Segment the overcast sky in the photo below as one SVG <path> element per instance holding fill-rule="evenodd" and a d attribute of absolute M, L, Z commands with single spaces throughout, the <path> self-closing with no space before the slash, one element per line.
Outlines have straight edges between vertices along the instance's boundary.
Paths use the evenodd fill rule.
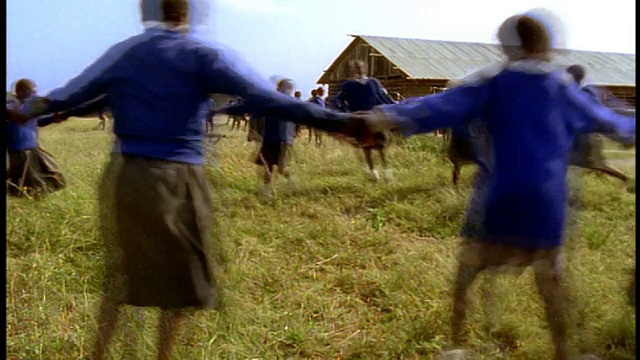
<path fill-rule="evenodd" d="M 372 0 L 212 0 L 208 27 L 202 35 L 223 43 L 238 51 L 247 62 L 266 78 L 277 74 L 295 79 L 297 87 L 307 94 L 323 71 L 351 40 L 348 34 L 359 34 L 457 41 L 495 42 L 495 33 L 500 22 L 510 15 L 536 7 L 543 7 L 553 11 L 562 18 L 566 32 L 566 47 L 575 49 L 635 54 L 635 0 L 609 0 L 605 2 L 589 2 L 574 0 L 484 0 L 396 0 L 392 1 Z M 62 85 L 103 53 L 110 46 L 142 30 L 137 0 L 8 0 L 7 5 L 7 89 L 17 78 L 28 77 L 36 81 L 41 94 Z"/>

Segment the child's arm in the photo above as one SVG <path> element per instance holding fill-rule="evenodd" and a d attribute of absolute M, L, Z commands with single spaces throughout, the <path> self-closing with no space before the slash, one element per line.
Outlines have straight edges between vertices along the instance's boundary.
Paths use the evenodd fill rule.
<path fill-rule="evenodd" d="M 417 98 L 408 98 L 403 102 L 395 104 L 379 106 L 373 109 L 376 114 L 373 120 L 369 119 L 369 123 L 373 125 L 373 130 L 399 129 L 407 136 L 423 133 L 428 133 L 443 128 L 457 127 L 465 124 L 471 119 L 481 118 L 486 105 L 489 101 L 490 93 L 489 83 L 492 78 L 485 78 L 459 85 L 445 92 Z M 377 127 L 375 122 L 380 122 Z"/>
<path fill-rule="evenodd" d="M 571 118 L 570 126 L 575 133 L 600 133 L 610 138 L 615 141 L 627 146 L 635 146 L 635 136 L 636 127 L 635 116 L 626 116 L 620 114 L 600 103 L 599 100 L 582 92 L 575 84 L 566 84 L 563 89 L 569 105 L 572 112 L 579 115 Z"/>

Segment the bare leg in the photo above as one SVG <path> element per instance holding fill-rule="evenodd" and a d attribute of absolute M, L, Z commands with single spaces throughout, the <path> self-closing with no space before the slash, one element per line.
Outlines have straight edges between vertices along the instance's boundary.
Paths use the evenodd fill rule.
<path fill-rule="evenodd" d="M 158 360 L 170 360 L 174 344 L 184 322 L 185 314 L 183 310 L 166 310 L 166 309 L 161 312 L 159 328 Z"/>
<path fill-rule="evenodd" d="M 555 360 L 565 360 L 569 358 L 568 345 L 567 312 L 567 303 L 566 290 L 561 282 L 559 271 L 556 271 L 550 263 L 534 266 L 535 279 L 538 290 L 543 300 L 547 319 L 549 326 L 555 351 Z"/>
<path fill-rule="evenodd" d="M 273 169 L 273 165 L 269 164 L 271 165 L 269 165 L 265 167 L 264 176 L 264 185 L 268 185 L 271 183 L 272 179 Z"/>
<path fill-rule="evenodd" d="M 383 169 L 387 169 L 387 164 L 386 157 L 384 152 L 384 148 L 379 148 L 378 151 L 381 161 L 383 168 Z"/>
<path fill-rule="evenodd" d="M 461 170 L 459 165 L 454 163 L 454 166 L 452 172 L 452 181 L 454 186 L 457 186 L 459 177 L 460 175 L 460 170 Z"/>
<path fill-rule="evenodd" d="M 482 305 L 484 314 L 485 324 L 484 322 L 485 331 L 490 334 L 495 328 L 496 320 L 498 314 L 501 313 L 497 309 L 498 304 L 495 300 L 495 291 L 497 283 L 495 274 L 486 274 L 485 277 L 482 292 Z"/>
<path fill-rule="evenodd" d="M 313 138 L 313 129 L 310 127 L 308 127 L 308 141 L 310 144 Z"/>
<path fill-rule="evenodd" d="M 378 174 L 374 167 L 374 164 L 372 158 L 371 149 L 367 148 L 364 148 L 363 151 L 365 156 L 365 160 L 369 170 L 370 174 L 370 178 L 373 182 L 378 180 Z"/>
<path fill-rule="evenodd" d="M 461 345 L 463 342 L 463 328 L 466 317 L 467 303 L 467 292 L 480 271 L 480 269 L 466 265 L 464 261 L 460 261 L 459 267 L 454 284 L 453 301 L 453 312 L 451 321 L 452 331 L 452 340 L 455 345 Z"/>
<path fill-rule="evenodd" d="M 104 359 L 105 357 L 108 345 L 113 336 L 117 321 L 120 306 L 106 297 L 104 297 L 101 302 L 98 321 L 98 333 L 95 346 L 93 359 L 98 360 Z"/>
<path fill-rule="evenodd" d="M 386 159 L 385 152 L 384 148 L 379 148 L 378 151 L 383 168 L 384 176 L 385 181 L 390 181 L 392 178 L 392 174 L 391 169 L 388 168 L 388 164 Z"/>

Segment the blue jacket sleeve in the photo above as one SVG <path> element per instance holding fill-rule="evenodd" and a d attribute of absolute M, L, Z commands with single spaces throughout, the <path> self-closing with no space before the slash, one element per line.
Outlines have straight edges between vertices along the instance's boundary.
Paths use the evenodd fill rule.
<path fill-rule="evenodd" d="M 573 84 L 566 84 L 563 90 L 569 105 L 569 111 L 575 116 L 570 116 L 570 127 L 576 134 L 593 133 L 600 133 L 607 136 L 613 140 L 626 145 L 635 145 L 635 137 L 636 125 L 635 116 L 626 116 L 618 113 L 602 104 L 594 97 L 586 94 Z"/>
<path fill-rule="evenodd" d="M 76 77 L 72 79 L 64 86 L 51 91 L 47 96 L 51 101 L 45 113 L 58 112 L 74 108 L 93 100 L 102 95 L 106 94 L 109 71 L 122 57 L 129 49 L 147 38 L 150 34 L 145 33 L 132 37 L 111 47 L 97 60 Z"/>
<path fill-rule="evenodd" d="M 60 114 L 63 118 L 76 117 L 81 117 L 101 112 L 107 105 L 107 98 L 103 95 L 91 101 L 85 103 L 79 106 L 69 110 L 65 111 Z M 38 126 L 41 127 L 48 126 L 54 122 L 54 113 L 39 117 L 37 119 Z"/>
<path fill-rule="evenodd" d="M 51 114 L 43 116 L 36 118 L 38 127 L 44 127 L 49 125 L 53 123 L 54 121 L 54 114 Z"/>
<path fill-rule="evenodd" d="M 473 119 L 481 118 L 489 101 L 490 95 L 489 78 L 481 81 L 476 81 L 454 87 L 447 91 L 440 93 L 417 98 L 410 98 L 400 103 L 380 106 L 375 108 L 394 121 L 397 127 L 407 136 L 423 133 L 428 133 L 438 129 L 458 127 L 466 124 Z"/>
<path fill-rule="evenodd" d="M 254 113 L 264 117 L 282 118 L 330 132 L 338 132 L 346 126 L 348 118 L 346 114 L 337 113 L 314 105 L 302 102 L 271 89 L 271 85 L 252 72 L 247 65 L 238 59 L 234 59 L 229 55 L 215 49 L 202 47 L 200 54 L 204 67 L 203 73 L 209 87 L 208 91 L 212 93 L 223 93 L 243 97 L 243 102 L 236 107 L 223 109 L 223 112 L 230 114 L 249 113 Z"/>

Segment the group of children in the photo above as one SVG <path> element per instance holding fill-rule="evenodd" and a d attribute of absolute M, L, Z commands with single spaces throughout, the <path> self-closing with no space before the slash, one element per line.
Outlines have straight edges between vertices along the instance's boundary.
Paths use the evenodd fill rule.
<path fill-rule="evenodd" d="M 342 83 L 336 96 L 332 99 L 325 99 L 324 87 L 319 87 L 311 91 L 311 97 L 306 101 L 321 107 L 343 112 L 357 112 L 368 111 L 379 105 L 396 103 L 405 99 L 397 92 L 392 98 L 377 79 L 366 76 L 366 66 L 364 62 L 359 60 L 349 61 L 349 69 L 352 77 Z M 290 154 L 295 137 L 300 137 L 302 125 L 281 125 L 274 121 L 267 122 L 256 116 L 250 116 L 248 141 L 263 141 L 256 163 L 260 166 L 264 166 L 266 174 L 264 178 L 265 185 L 269 186 L 273 169 L 276 164 L 280 173 L 290 180 L 290 176 L 287 168 L 286 154 Z M 384 131 L 375 134 L 374 141 L 358 145 L 363 151 L 370 180 L 376 182 L 380 177 L 375 167 L 372 155 L 373 150 L 378 152 L 383 168 L 384 179 L 388 181 L 392 178 L 391 171 L 387 166 L 386 156 L 384 151 L 387 144 L 387 135 Z M 301 93 L 297 91 L 293 92 L 293 82 L 285 78 L 278 83 L 277 87 L 280 92 L 281 86 L 286 83 L 288 93 L 296 99 L 301 101 Z M 308 140 L 310 144 L 314 139 L 317 146 L 322 145 L 322 131 L 309 127 Z M 279 152 L 283 158 L 276 158 L 273 144 L 276 139 L 288 150 Z M 276 130 L 279 126 L 285 126 L 288 131 Z"/>
<path fill-rule="evenodd" d="M 472 193 L 467 223 L 463 228 L 464 241 L 459 254 L 453 294 L 452 332 L 454 344 L 463 346 L 467 290 L 480 271 L 533 267 L 537 286 L 543 299 L 557 360 L 570 359 L 567 322 L 566 293 L 562 281 L 562 250 L 566 218 L 567 188 L 565 179 L 574 138 L 598 131 L 627 146 L 635 146 L 635 118 L 617 114 L 580 90 L 575 82 L 551 63 L 554 36 L 544 17 L 534 12 L 515 15 L 503 23 L 497 35 L 508 60 L 477 73 L 442 93 L 396 102 L 389 98 L 376 80 L 361 75 L 343 85 L 338 96 L 350 112 L 342 113 L 294 99 L 292 82 L 281 79 L 276 91 L 217 48 L 194 41 L 183 34 L 190 13 L 188 0 L 162 0 L 162 26 L 154 26 L 110 49 L 108 53 L 67 85 L 49 94 L 45 111 L 26 114 L 7 108 L 8 119 L 24 123 L 25 118 L 71 110 L 99 96 L 107 96 L 114 114 L 116 142 L 102 180 L 100 193 L 101 229 L 107 251 L 104 295 L 100 310 L 99 329 L 94 359 L 102 359 L 113 333 L 121 304 L 161 308 L 159 359 L 168 359 L 187 308 L 217 308 L 221 303 L 210 239 L 213 211 L 210 192 L 202 165 L 203 118 L 197 115 L 211 93 L 226 93 L 244 98 L 242 102 L 222 110 L 229 115 L 251 113 L 265 119 L 264 140 L 255 163 L 274 165 L 285 159 L 287 140 L 283 143 L 281 135 L 295 133 L 295 122 L 352 139 L 359 147 L 373 149 L 384 142 L 384 132 L 394 131 L 406 136 L 480 123 L 489 137 L 490 147 Z M 37 142 L 27 141 L 28 145 L 14 148 L 21 151 L 37 149 Z M 18 99 L 26 97 L 21 88 Z M 171 82 L 175 87 L 159 86 Z M 149 58 L 148 53 L 163 54 Z"/>

